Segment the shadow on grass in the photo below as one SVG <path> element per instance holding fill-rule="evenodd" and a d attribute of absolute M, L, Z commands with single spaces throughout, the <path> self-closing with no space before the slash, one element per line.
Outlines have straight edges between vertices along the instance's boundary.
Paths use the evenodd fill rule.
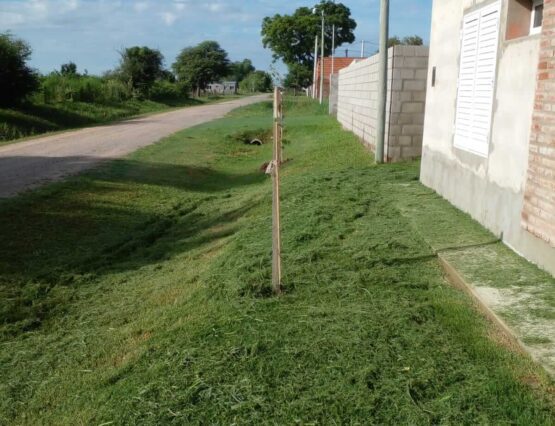
<path fill-rule="evenodd" d="M 41 185 L 50 180 L 57 179 L 62 176 L 73 175 L 96 166 L 100 163 L 110 161 L 110 171 L 113 177 L 120 182 L 137 183 L 141 184 L 173 187 L 182 190 L 207 192 L 222 191 L 245 185 L 259 183 L 265 180 L 265 176 L 257 170 L 247 174 L 226 174 L 207 167 L 161 163 L 146 163 L 127 160 L 113 160 L 105 158 L 89 156 L 46 157 L 40 156 L 8 156 L 0 158 L 0 199 L 19 193 L 27 188 L 31 188 Z"/>
<path fill-rule="evenodd" d="M 208 168 L 156 163 L 141 163 L 129 160 L 118 160 L 110 163 L 100 174 L 93 172 L 65 183 L 55 184 L 38 191 L 0 202 L 0 234 L 4 243 L 0 246 L 0 336 L 12 336 L 37 328 L 47 319 L 65 312 L 73 300 L 83 292 L 102 291 L 94 286 L 103 283 L 102 277 L 133 271 L 188 253 L 234 234 L 239 220 L 259 203 L 255 200 L 237 202 L 229 192 L 235 188 L 259 184 L 266 179 L 260 172 L 245 174 L 229 174 Z M 32 167 L 38 158 L 18 158 L 20 167 Z M 82 164 L 87 158 L 63 158 L 70 169 L 72 163 Z M 1 159 L 0 169 L 10 159 Z"/>

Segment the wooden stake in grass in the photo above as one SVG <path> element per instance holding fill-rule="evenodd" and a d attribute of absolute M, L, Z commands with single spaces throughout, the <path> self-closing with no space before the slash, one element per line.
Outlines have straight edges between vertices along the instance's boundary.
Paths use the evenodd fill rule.
<path fill-rule="evenodd" d="M 282 290 L 281 281 L 281 238 L 280 215 L 280 177 L 279 173 L 282 160 L 281 156 L 282 148 L 283 117 L 282 110 L 282 94 L 280 88 L 276 87 L 274 90 L 274 118 L 273 133 L 274 137 L 273 150 L 273 165 L 272 169 L 273 189 L 273 225 L 272 268 L 272 286 L 275 294 L 280 294 Z"/>

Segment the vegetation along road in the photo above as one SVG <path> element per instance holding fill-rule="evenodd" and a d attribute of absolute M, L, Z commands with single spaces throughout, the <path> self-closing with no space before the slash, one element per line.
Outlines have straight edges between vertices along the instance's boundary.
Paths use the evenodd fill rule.
<path fill-rule="evenodd" d="M 353 134 L 341 130 L 324 108 L 306 99 L 285 99 L 286 127 L 282 187 L 284 295 L 271 296 L 271 182 L 260 167 L 271 158 L 272 105 L 268 101 L 235 110 L 225 118 L 191 128 L 85 173 L 0 202 L 0 370 L 0 425 L 553 425 L 553 382 L 527 357 L 507 349 L 496 331 L 477 313 L 468 297 L 447 285 L 433 251 L 423 238 L 457 234 L 463 244 L 479 225 L 418 182 L 418 162 L 377 166 Z M 244 143 L 255 134 L 265 142 L 261 147 Z M 424 221 L 435 226 L 414 226 Z M 424 215 L 422 206 L 433 205 Z"/>
<path fill-rule="evenodd" d="M 182 109 L 175 111 L 129 120 L 115 124 L 85 129 L 44 137 L 21 143 L 0 147 L 0 197 L 8 197 L 27 189 L 88 169 L 100 161 L 123 156 L 139 148 L 153 143 L 177 131 L 197 125 L 223 116 L 235 108 L 255 103 L 267 98 L 269 95 L 259 95 L 223 103 Z"/>

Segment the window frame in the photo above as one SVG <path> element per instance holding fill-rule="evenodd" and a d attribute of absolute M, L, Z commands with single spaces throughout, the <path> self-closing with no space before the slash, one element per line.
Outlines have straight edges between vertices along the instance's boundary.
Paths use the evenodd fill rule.
<path fill-rule="evenodd" d="M 534 0 L 532 6 L 531 16 L 530 29 L 529 35 L 534 35 L 541 34 L 543 25 L 543 19 L 542 21 L 542 25 L 538 26 L 539 27 L 534 27 L 534 25 L 536 17 L 536 8 L 539 6 L 543 6 L 544 4 L 544 0 Z"/>

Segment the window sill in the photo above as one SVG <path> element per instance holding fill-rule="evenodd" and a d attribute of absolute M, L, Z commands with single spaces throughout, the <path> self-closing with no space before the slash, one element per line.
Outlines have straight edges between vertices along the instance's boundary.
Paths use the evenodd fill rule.
<path fill-rule="evenodd" d="M 540 41 L 542 33 L 538 31 L 538 33 L 522 36 L 510 39 L 506 39 L 504 40 L 504 44 L 510 44 L 527 41 L 536 39 Z"/>

